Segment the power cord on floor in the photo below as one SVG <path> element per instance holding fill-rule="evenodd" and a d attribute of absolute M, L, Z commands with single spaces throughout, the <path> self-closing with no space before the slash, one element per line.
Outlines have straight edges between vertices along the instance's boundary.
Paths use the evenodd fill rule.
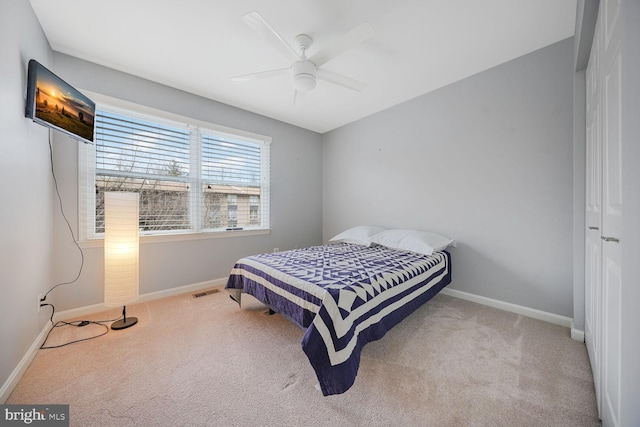
<path fill-rule="evenodd" d="M 106 335 L 109 331 L 109 327 L 107 324 L 121 319 L 123 317 L 121 316 L 115 319 L 103 320 L 78 320 L 70 322 L 64 321 L 58 321 L 54 323 L 53 319 L 55 311 L 55 307 L 51 304 L 41 304 L 41 306 L 49 306 L 53 309 L 50 317 L 50 321 L 53 325 L 47 334 L 44 341 L 40 347 L 40 349 L 50 349 L 63 347 L 72 344 L 97 338 L 101 336 Z M 52 331 L 56 328 L 67 326 L 84 327 L 92 324 L 102 326 L 105 330 L 101 333 L 93 336 L 71 341 L 59 345 L 49 346 L 45 346 Z"/>

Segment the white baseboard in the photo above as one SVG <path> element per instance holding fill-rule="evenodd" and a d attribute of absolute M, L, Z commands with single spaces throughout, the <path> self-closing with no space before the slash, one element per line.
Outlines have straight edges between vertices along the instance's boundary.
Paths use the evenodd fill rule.
<path fill-rule="evenodd" d="M 17 366 L 2 386 L 0 390 L 0 402 L 4 403 L 8 398 L 35 357 L 47 334 L 50 328 L 50 324 L 48 321 L 42 330 L 28 350 L 22 358 Z"/>
<path fill-rule="evenodd" d="M 140 297 L 135 303 L 146 302 L 171 296 L 179 295 L 185 293 L 193 292 L 204 289 L 219 287 L 223 287 L 226 283 L 226 278 L 222 279 L 218 279 L 198 283 L 140 295 Z M 97 313 L 104 311 L 107 309 L 103 304 L 95 304 L 93 305 L 62 311 L 54 315 L 54 321 L 64 320 Z"/>
<path fill-rule="evenodd" d="M 584 344 L 585 340 L 585 333 L 583 330 L 575 329 L 573 320 L 572 319 L 571 326 L 571 338 L 577 341 L 583 342 Z"/>
<path fill-rule="evenodd" d="M 9 397 L 11 393 L 35 357 L 51 327 L 51 323 L 47 322 L 42 330 L 7 380 L 0 389 L 0 402 L 4 403 Z M 174 288 L 145 294 L 140 296 L 137 302 L 144 302 L 195 291 L 219 287 L 223 287 L 226 283 L 227 278 L 223 278 Z M 101 312 L 106 310 L 105 304 L 96 304 L 92 305 L 58 312 L 54 316 L 53 321 L 64 320 Z"/>
<path fill-rule="evenodd" d="M 514 304 L 465 292 L 445 287 L 441 292 L 443 294 L 496 308 L 506 311 L 541 320 L 566 327 L 571 329 L 571 337 L 576 340 L 580 341 L 579 336 L 580 332 L 582 332 L 582 341 L 584 341 L 584 332 L 577 330 L 573 330 L 573 319 L 555 314 Z"/>

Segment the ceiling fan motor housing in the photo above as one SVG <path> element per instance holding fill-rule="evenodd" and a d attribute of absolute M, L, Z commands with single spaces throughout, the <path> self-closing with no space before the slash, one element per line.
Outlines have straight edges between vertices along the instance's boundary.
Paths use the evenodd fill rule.
<path fill-rule="evenodd" d="M 292 66 L 292 71 L 294 88 L 299 91 L 309 91 L 315 88 L 316 84 L 316 72 L 317 68 L 315 64 L 308 60 L 294 62 Z"/>

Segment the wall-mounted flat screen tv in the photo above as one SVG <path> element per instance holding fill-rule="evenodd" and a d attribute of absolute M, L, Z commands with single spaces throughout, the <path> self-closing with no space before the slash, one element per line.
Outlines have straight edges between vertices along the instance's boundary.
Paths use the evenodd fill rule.
<path fill-rule="evenodd" d="M 93 143 L 95 127 L 95 103 L 35 60 L 31 59 L 28 65 L 27 96 L 25 116 L 38 123 L 59 130 L 72 137 L 87 143 Z"/>

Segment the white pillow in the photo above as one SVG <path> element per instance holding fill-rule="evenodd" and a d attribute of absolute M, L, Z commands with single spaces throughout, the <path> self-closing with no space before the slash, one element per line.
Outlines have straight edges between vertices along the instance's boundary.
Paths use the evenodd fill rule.
<path fill-rule="evenodd" d="M 387 229 L 376 226 L 357 226 L 346 230 L 340 233 L 329 240 L 331 242 L 343 242 L 367 246 L 371 245 L 370 244 L 370 237 Z"/>
<path fill-rule="evenodd" d="M 435 251 L 442 251 L 447 247 L 455 244 L 454 240 L 444 236 L 435 233 L 412 230 L 393 229 L 381 232 L 371 237 L 370 242 L 391 248 L 404 250 L 418 253 L 426 255 L 430 255 Z"/>

